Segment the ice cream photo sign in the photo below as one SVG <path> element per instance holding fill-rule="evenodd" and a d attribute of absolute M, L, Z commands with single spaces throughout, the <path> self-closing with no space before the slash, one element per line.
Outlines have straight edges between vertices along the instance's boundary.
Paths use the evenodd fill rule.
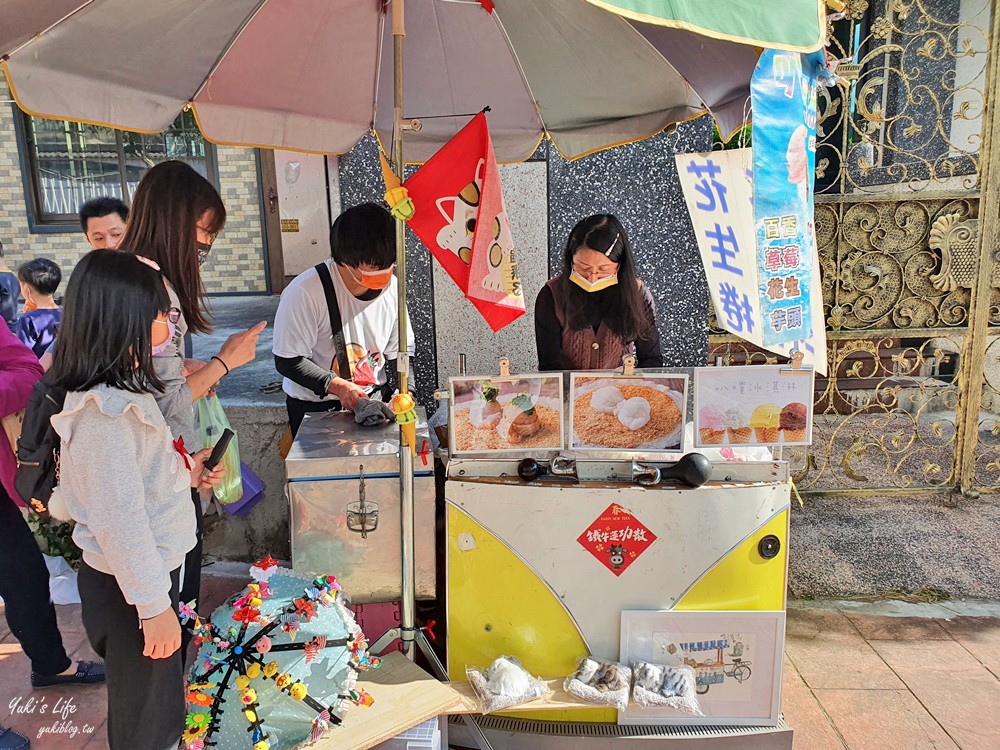
<path fill-rule="evenodd" d="M 450 444 L 455 455 L 487 455 L 499 452 L 558 451 L 563 448 L 563 388 L 561 375 L 531 375 L 511 377 L 457 377 L 449 379 L 452 410 Z"/>
<path fill-rule="evenodd" d="M 624 451 L 648 454 L 680 451 L 687 398 L 687 376 L 648 374 L 625 375 L 586 373 L 572 373 L 570 387 L 570 422 L 572 426 L 570 449 L 580 451 Z"/>
<path fill-rule="evenodd" d="M 811 443 L 814 377 L 812 370 L 794 370 L 786 366 L 697 367 L 694 377 L 694 430 L 696 447 L 727 445 L 807 445 Z"/>

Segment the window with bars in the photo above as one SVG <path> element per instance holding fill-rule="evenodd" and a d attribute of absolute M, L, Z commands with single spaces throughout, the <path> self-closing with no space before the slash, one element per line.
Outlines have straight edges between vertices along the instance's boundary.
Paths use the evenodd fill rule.
<path fill-rule="evenodd" d="M 95 197 L 114 196 L 128 203 L 145 171 L 159 162 L 174 159 L 186 162 L 216 185 L 217 171 L 214 147 L 204 141 L 191 112 L 183 112 L 165 132 L 157 134 L 142 134 L 85 124 L 36 118 L 22 114 L 21 131 L 24 154 L 26 191 L 33 224 L 39 227 L 78 227 L 78 209 L 83 202 Z"/>

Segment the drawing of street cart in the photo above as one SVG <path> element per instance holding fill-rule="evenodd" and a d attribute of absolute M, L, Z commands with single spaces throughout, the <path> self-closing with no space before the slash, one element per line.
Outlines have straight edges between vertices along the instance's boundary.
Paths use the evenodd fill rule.
<path fill-rule="evenodd" d="M 682 643 L 681 647 L 687 655 L 684 659 L 685 664 L 695 669 L 697 692 L 702 695 L 708 692 L 710 686 L 724 683 L 726 677 L 732 678 L 741 684 L 750 678 L 752 673 L 750 661 L 740 658 L 733 658 L 731 662 L 726 662 L 724 652 L 731 645 L 727 639 Z M 743 654 L 743 644 L 739 643 L 738 653 Z M 734 647 L 734 654 L 738 650 Z"/>

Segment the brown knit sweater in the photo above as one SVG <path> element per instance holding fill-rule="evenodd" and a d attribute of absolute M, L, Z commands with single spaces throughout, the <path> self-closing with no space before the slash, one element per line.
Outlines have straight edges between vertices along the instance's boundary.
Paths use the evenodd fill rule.
<path fill-rule="evenodd" d="M 622 367 L 622 358 L 628 354 L 637 355 L 637 367 L 658 367 L 662 365 L 659 337 L 655 327 L 654 301 L 643 284 L 641 290 L 650 310 L 652 334 L 647 340 L 626 343 L 602 322 L 595 331 L 592 327 L 572 330 L 567 324 L 561 290 L 561 278 L 556 278 L 549 281 L 539 294 L 535 310 L 536 344 L 538 348 L 539 366 L 540 371 L 563 370 L 610 370 Z"/>

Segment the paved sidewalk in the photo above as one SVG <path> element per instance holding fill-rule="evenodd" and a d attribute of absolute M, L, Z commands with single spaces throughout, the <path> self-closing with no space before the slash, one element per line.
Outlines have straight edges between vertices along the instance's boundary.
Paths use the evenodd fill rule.
<path fill-rule="evenodd" d="M 875 608 L 818 607 L 807 601 L 788 609 L 782 706 L 787 723 L 795 729 L 795 750 L 947 750 L 997 750 L 1000 746 L 1000 619 L 997 606 L 983 608 L 994 616 L 904 617 L 866 613 Z M 902 608 L 948 616 L 946 607 L 917 606 Z"/>
<path fill-rule="evenodd" d="M 794 602 L 788 612 L 782 706 L 787 723 L 795 729 L 795 750 L 996 750 L 1000 747 L 1000 603 L 944 603 L 937 605 L 908 605 L 896 603 Z M 32 738 L 35 750 L 103 750 L 106 746 L 104 687 L 31 692 L 28 664 L 18 645 L 0 620 L 0 724 L 13 727 Z M 74 658 L 93 658 L 81 624 L 79 606 L 57 607 L 65 645 Z M 210 611 L 246 581 L 206 575 L 203 587 L 204 611 Z"/>

